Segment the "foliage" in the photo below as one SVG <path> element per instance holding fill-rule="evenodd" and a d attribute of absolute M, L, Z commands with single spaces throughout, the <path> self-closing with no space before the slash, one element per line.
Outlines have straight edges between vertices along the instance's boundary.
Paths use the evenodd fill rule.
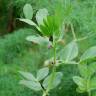
<path fill-rule="evenodd" d="M 34 32 L 34 30 L 28 29 L 19 30 L 14 33 L 7 36 L 2 37 L 0 40 L 0 87 L 0 95 L 3 96 L 7 96 L 5 95 L 12 96 L 16 96 L 23 95 L 21 96 L 29 95 L 27 96 L 35 95 L 37 96 L 43 94 L 40 92 L 35 92 L 23 87 L 19 85 L 17 85 L 18 81 L 22 78 L 19 78 L 19 74 L 17 71 L 21 70 L 24 72 L 29 72 L 27 71 L 33 72 L 29 74 L 36 76 L 40 67 L 42 71 L 41 65 L 42 66 L 47 67 L 50 69 L 48 73 L 50 73 L 45 78 L 41 77 L 44 76 L 41 74 L 46 74 L 46 72 L 41 73 L 39 79 L 44 78 L 37 83 L 31 82 L 28 81 L 26 84 L 26 78 L 24 78 L 23 82 L 19 82 L 28 87 L 32 84 L 31 89 L 38 89 L 38 84 L 40 89 L 43 84 L 44 90 L 44 95 L 48 94 L 45 91 L 48 87 L 49 95 L 54 96 L 62 96 L 63 93 L 66 96 L 75 96 L 73 95 L 80 96 L 86 96 L 87 94 L 93 96 L 93 94 L 96 90 L 96 83 L 95 85 L 96 77 L 95 71 L 96 67 L 96 50 L 95 52 L 96 46 L 92 46 L 96 44 L 96 39 L 95 35 L 96 33 L 96 29 L 95 25 L 96 25 L 95 19 L 96 11 L 95 13 L 96 5 L 95 0 L 61 0 L 62 4 L 61 5 L 57 7 L 58 3 L 58 0 L 37 0 L 26 0 L 14 0 L 9 4 L 9 0 L 7 3 L 3 0 L 4 4 L 0 3 L 3 7 L 0 7 L 0 9 L 3 8 L 5 11 L 2 12 L 6 17 L 0 19 L 2 22 L 0 26 L 3 28 L 3 21 L 2 19 L 6 20 L 7 15 L 5 15 L 5 12 L 7 8 L 8 10 L 8 6 L 12 4 L 14 5 L 14 10 L 16 18 L 17 17 L 21 17 L 19 20 L 24 22 L 27 23 L 25 26 L 27 27 L 27 25 L 28 24 L 38 32 Z M 54 58 L 55 56 L 53 50 L 54 50 L 54 46 L 53 42 L 55 41 L 56 43 L 56 62 L 55 66 L 56 68 L 55 72 L 52 71 L 54 66 Z M 27 10 L 25 6 L 24 6 L 27 2 L 28 8 Z M 63 11 L 59 9 L 63 6 Z M 53 76 L 52 80 L 53 82 L 49 79 Z M 32 5 L 32 9 L 30 5 L 30 3 Z M 58 88 L 56 84 L 60 84 L 58 86 Z M 12 92 L 10 92 L 10 89 L 12 89 Z M 26 40 L 30 41 L 31 42 L 27 42 Z M 85 93 L 83 94 L 78 94 L 80 93 Z M 54 76 L 51 74 L 54 73 Z M 62 25 L 62 21 L 64 21 L 63 23 Z M 77 90 L 75 93 L 75 89 Z M 31 12 L 27 12 L 30 11 L 31 9 Z M 46 9 L 47 7 L 48 11 Z M 22 8 L 25 7 L 24 9 Z M 59 13 L 57 14 L 54 13 Z M 73 82 L 72 80 L 73 77 Z"/>
<path fill-rule="evenodd" d="M 90 60 L 95 58 L 96 56 L 96 46 L 93 47 L 86 51 L 81 57 L 80 59 L 79 57 L 77 62 L 76 58 L 78 55 L 78 44 L 77 44 L 79 40 L 76 36 L 72 22 L 73 21 L 69 21 L 70 23 L 69 22 L 71 29 L 71 33 L 72 31 L 73 38 L 72 42 L 67 45 L 61 50 L 59 51 L 57 50 L 58 46 L 58 41 L 63 39 L 64 38 L 60 38 L 64 33 L 62 35 L 62 31 L 66 31 L 64 30 L 61 31 L 61 30 L 65 20 L 63 17 L 63 8 L 62 4 L 58 2 L 58 3 L 54 12 L 55 13 L 51 15 L 49 14 L 48 13 L 47 9 L 41 9 L 37 12 L 36 16 L 37 24 L 33 21 L 29 19 L 29 17 L 26 17 L 26 14 L 25 14 L 26 19 L 19 19 L 19 20 L 24 22 L 32 26 L 33 26 L 42 34 L 40 38 L 40 35 L 36 37 L 34 35 L 32 36 L 27 37 L 27 40 L 37 44 L 42 45 L 43 42 L 46 41 L 46 37 L 47 38 L 47 42 L 50 42 L 47 44 L 50 44 L 51 48 L 53 51 L 53 53 L 51 55 L 53 59 L 52 60 L 52 67 L 50 70 L 50 75 L 48 75 L 48 73 L 47 68 L 42 69 L 40 69 L 40 71 L 42 70 L 46 71 L 44 72 L 39 72 L 41 73 L 43 73 L 38 76 L 42 78 L 42 79 L 39 80 L 37 76 L 37 79 L 33 78 L 34 77 L 30 75 L 30 79 L 32 77 L 32 78 L 30 81 L 29 76 L 30 73 L 19 72 L 26 78 L 26 76 L 28 80 L 23 80 L 19 83 L 24 85 L 27 87 L 36 91 L 43 91 L 42 96 L 48 96 L 51 89 L 52 89 L 58 86 L 62 80 L 63 75 L 62 72 L 57 72 L 57 70 L 56 70 L 59 65 L 66 64 L 77 64 L 79 69 L 79 73 L 82 70 L 86 69 L 90 74 L 87 73 L 84 77 L 85 78 L 82 78 L 78 76 L 73 76 L 74 83 L 75 82 L 78 86 L 78 87 L 77 91 L 81 93 L 86 92 L 88 92 L 88 96 L 91 96 L 91 93 L 92 89 L 95 89 L 94 82 L 95 79 L 91 77 L 94 73 L 95 72 L 92 68 L 95 66 L 90 66 L 88 70 L 87 69 L 87 65 L 85 69 L 84 65 L 83 67 L 79 67 L 83 65 L 82 62 Z M 32 9 L 32 7 L 29 8 L 30 4 L 29 6 L 27 3 L 28 6 L 26 7 L 24 5 L 24 9 Z M 41 77 L 43 76 L 47 76 L 48 77 L 44 78 Z M 50 41 L 50 36 L 53 39 L 51 40 Z M 47 75 L 44 74 L 47 72 Z M 25 12 L 24 13 L 26 13 L 27 12 L 24 10 Z M 91 70 L 92 72 L 92 73 L 90 72 Z M 58 13 L 58 18 L 57 16 Z M 85 77 L 88 76 L 87 78 Z M 43 69 L 47 69 L 45 70 Z"/>

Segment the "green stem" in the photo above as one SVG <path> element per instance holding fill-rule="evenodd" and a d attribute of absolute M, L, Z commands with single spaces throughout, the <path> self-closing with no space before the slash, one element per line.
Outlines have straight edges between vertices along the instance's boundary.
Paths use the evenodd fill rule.
<path fill-rule="evenodd" d="M 77 40 L 76 36 L 73 25 L 71 22 L 71 29 L 73 37 L 75 41 Z"/>
<path fill-rule="evenodd" d="M 88 96 L 91 96 L 90 84 L 90 78 L 92 77 L 89 77 L 87 81 L 87 84 Z"/>
<path fill-rule="evenodd" d="M 89 89 L 88 94 L 88 96 L 91 96 L 91 91 Z"/>
<path fill-rule="evenodd" d="M 56 44 L 53 36 L 53 44 L 54 56 L 54 64 L 56 64 Z"/>
<path fill-rule="evenodd" d="M 42 96 L 48 96 L 48 93 L 45 91 L 44 91 Z"/>
<path fill-rule="evenodd" d="M 49 81 L 49 85 L 47 86 L 49 86 L 47 90 L 48 93 L 52 85 L 53 81 L 55 77 L 55 73 L 56 69 L 55 65 L 56 63 L 56 43 L 54 35 L 53 38 L 53 46 L 54 58 L 53 66 L 52 70 L 52 74 Z"/>

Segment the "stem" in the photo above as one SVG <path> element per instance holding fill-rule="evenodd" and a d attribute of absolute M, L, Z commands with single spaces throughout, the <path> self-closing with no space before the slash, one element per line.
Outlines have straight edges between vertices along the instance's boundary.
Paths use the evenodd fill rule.
<path fill-rule="evenodd" d="M 76 36 L 73 25 L 71 22 L 71 28 L 73 37 L 75 41 L 77 40 Z"/>
<path fill-rule="evenodd" d="M 48 93 L 45 91 L 44 91 L 42 96 L 48 96 Z"/>
<path fill-rule="evenodd" d="M 91 96 L 91 91 L 89 89 L 88 94 L 88 96 Z"/>
<path fill-rule="evenodd" d="M 90 78 L 92 77 L 89 77 L 87 81 L 87 84 L 88 96 L 91 96 L 91 90 L 89 89 L 90 87 Z"/>
<path fill-rule="evenodd" d="M 54 36 L 53 37 L 53 44 L 54 56 L 54 64 L 56 64 L 56 44 Z"/>
<path fill-rule="evenodd" d="M 55 77 L 56 65 L 55 67 L 56 61 L 56 44 L 54 34 L 53 37 L 53 46 L 54 58 L 53 66 L 52 70 L 52 74 L 50 78 L 48 87 L 47 91 L 48 93 L 53 83 L 53 81 Z M 44 96 L 46 96 L 45 94 Z"/>

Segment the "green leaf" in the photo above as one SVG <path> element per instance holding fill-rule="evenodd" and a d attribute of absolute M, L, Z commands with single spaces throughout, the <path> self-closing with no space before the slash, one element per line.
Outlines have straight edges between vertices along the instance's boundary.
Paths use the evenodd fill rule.
<path fill-rule="evenodd" d="M 43 89 L 42 88 L 39 82 L 32 81 L 22 80 L 21 79 L 20 84 L 21 84 L 27 87 L 28 88 L 29 88 L 35 91 L 39 91 Z"/>
<path fill-rule="evenodd" d="M 52 77 L 52 74 L 47 77 L 44 81 L 43 84 L 44 88 L 47 89 L 49 87 L 50 83 L 51 83 L 51 88 L 49 89 L 52 89 L 58 86 L 60 83 L 63 76 L 64 75 L 60 72 L 56 72 L 54 77 Z M 49 79 L 52 79 L 53 78 L 52 82 L 49 81 L 52 81 Z"/>
<path fill-rule="evenodd" d="M 83 78 L 87 79 L 87 78 L 92 76 L 96 71 L 96 62 L 88 64 L 85 63 L 81 64 L 78 65 L 78 66 L 80 74 Z"/>
<path fill-rule="evenodd" d="M 78 76 L 74 76 L 73 79 L 73 80 L 78 86 L 81 90 L 85 90 L 86 88 L 86 80 L 85 80 L 82 78 Z"/>
<path fill-rule="evenodd" d="M 48 13 L 47 9 L 43 8 L 44 9 L 41 9 L 37 12 L 36 17 L 36 18 L 38 25 L 43 25 L 43 22 L 46 18 L 47 20 Z"/>
<path fill-rule="evenodd" d="M 20 18 L 19 20 L 28 24 L 32 26 L 36 26 L 34 27 L 38 26 L 31 20 L 27 19 L 22 19 Z"/>
<path fill-rule="evenodd" d="M 51 43 L 47 37 L 35 36 L 34 34 L 33 36 L 29 36 L 25 39 L 32 42 L 33 42 L 33 43 L 46 46 L 47 45 L 51 45 Z"/>
<path fill-rule="evenodd" d="M 30 4 L 26 4 L 23 9 L 23 12 L 26 19 L 32 19 L 33 15 L 33 10 L 31 5 Z"/>
<path fill-rule="evenodd" d="M 41 32 L 40 28 L 31 20 L 27 19 L 20 19 L 22 18 L 18 19 L 23 22 L 32 26 L 36 27 L 38 30 L 39 31 Z"/>
<path fill-rule="evenodd" d="M 31 73 L 27 72 L 19 71 L 19 72 L 25 79 L 33 81 L 36 81 L 36 79 Z"/>
<path fill-rule="evenodd" d="M 40 26 L 41 32 L 42 32 L 44 36 L 49 36 L 47 37 L 53 36 L 53 33 L 57 38 L 60 34 L 59 29 L 60 29 L 58 25 L 57 26 L 56 21 L 54 17 L 55 16 L 48 16 L 46 21 L 45 19 L 43 23 L 45 24 L 41 25 Z"/>
<path fill-rule="evenodd" d="M 80 60 L 80 62 L 90 59 L 95 58 L 96 56 L 96 46 L 95 46 L 93 47 L 92 47 L 86 51 L 85 52 L 81 57 Z"/>
<path fill-rule="evenodd" d="M 87 78 L 89 76 L 88 73 L 88 67 L 86 63 L 82 63 L 84 64 L 78 64 L 78 67 L 80 75 L 84 78 Z"/>
<path fill-rule="evenodd" d="M 76 91 L 79 93 L 85 93 L 87 91 L 84 89 L 79 87 L 75 89 L 77 90 Z"/>
<path fill-rule="evenodd" d="M 40 69 L 37 73 L 37 80 L 39 81 L 43 79 L 47 76 L 49 72 L 49 68 L 45 67 L 47 68 L 44 68 Z"/>
<path fill-rule="evenodd" d="M 58 54 L 58 56 L 60 59 L 65 61 L 65 63 L 70 61 L 77 57 L 78 53 L 78 47 L 76 42 L 72 41 L 72 42 L 65 46 Z"/>
<path fill-rule="evenodd" d="M 94 63 L 90 63 L 88 66 L 88 73 L 91 77 L 96 71 L 96 62 L 92 62 Z"/>

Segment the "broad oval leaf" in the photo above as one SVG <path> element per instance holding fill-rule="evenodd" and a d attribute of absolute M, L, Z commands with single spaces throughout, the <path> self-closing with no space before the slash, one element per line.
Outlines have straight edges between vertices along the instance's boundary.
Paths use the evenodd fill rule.
<path fill-rule="evenodd" d="M 31 73 L 27 72 L 19 71 L 19 72 L 25 79 L 33 81 L 36 81 L 36 79 Z"/>
<path fill-rule="evenodd" d="M 36 17 L 36 18 L 38 25 L 43 25 L 43 22 L 46 18 L 47 20 L 48 13 L 47 9 L 43 8 L 44 9 L 41 9 L 37 12 Z"/>
<path fill-rule="evenodd" d="M 60 83 L 63 76 L 64 75 L 60 72 L 56 72 L 54 78 L 53 76 L 52 78 L 52 74 L 47 77 L 44 81 L 43 84 L 43 86 L 46 90 L 49 86 L 51 87 L 49 88 L 52 89 L 58 86 Z M 51 80 L 49 79 L 52 79 L 53 78 L 52 83 L 51 81 L 51 86 L 50 86 L 50 82 Z"/>
<path fill-rule="evenodd" d="M 58 56 L 60 59 L 65 61 L 66 64 L 67 62 L 72 60 L 77 57 L 78 53 L 78 47 L 76 42 L 74 41 L 72 41 L 72 42 L 65 46 L 64 49 L 61 50 L 58 54 Z"/>
<path fill-rule="evenodd" d="M 86 79 L 89 75 L 88 74 L 88 67 L 86 63 L 82 63 L 84 64 L 78 64 L 78 66 L 79 72 L 82 77 Z"/>
<path fill-rule="evenodd" d="M 90 59 L 95 58 L 96 56 L 96 46 L 95 46 L 93 47 L 92 47 L 86 51 L 85 52 L 81 57 L 80 60 L 80 62 Z"/>
<path fill-rule="evenodd" d="M 73 79 L 73 81 L 79 86 L 77 87 L 81 87 L 79 88 L 83 90 L 86 89 L 86 80 L 85 80 L 82 78 L 78 76 L 74 76 Z"/>
<path fill-rule="evenodd" d="M 25 39 L 32 42 L 33 42 L 33 43 L 46 46 L 47 45 L 52 45 L 48 38 L 46 37 L 37 36 L 33 35 L 34 36 L 29 36 Z"/>
<path fill-rule="evenodd" d="M 33 9 L 31 5 L 30 4 L 26 4 L 23 9 L 23 12 L 26 19 L 32 19 L 33 15 Z"/>
<path fill-rule="evenodd" d="M 49 72 L 49 68 L 45 67 L 47 68 L 44 68 L 40 69 L 37 73 L 37 80 L 39 81 L 43 79 L 47 76 Z"/>
<path fill-rule="evenodd" d="M 43 89 L 42 88 L 39 82 L 32 81 L 22 80 L 21 79 L 20 84 L 21 84 L 27 87 L 28 88 L 29 88 L 35 91 L 39 91 Z"/>
<path fill-rule="evenodd" d="M 79 93 L 83 93 L 87 91 L 86 85 L 87 87 L 86 82 L 87 81 L 82 78 L 78 76 L 74 76 L 73 79 L 74 82 L 76 83 L 78 87 L 77 86 L 76 91 Z"/>

